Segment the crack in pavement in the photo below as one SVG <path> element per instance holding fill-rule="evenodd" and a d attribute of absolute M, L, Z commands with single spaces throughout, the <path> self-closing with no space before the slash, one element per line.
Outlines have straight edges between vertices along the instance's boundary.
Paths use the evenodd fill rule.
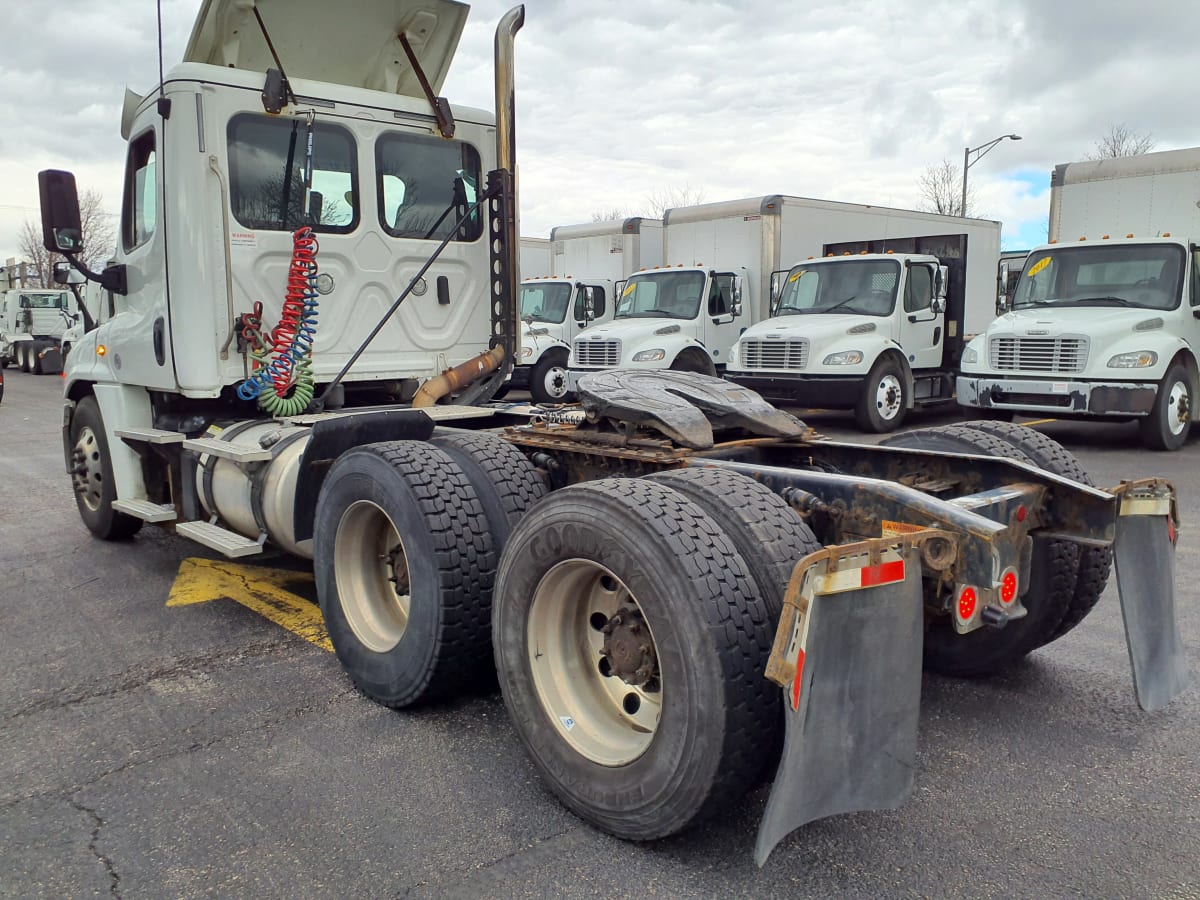
<path fill-rule="evenodd" d="M 398 899 L 416 896 L 415 892 L 423 888 L 436 892 L 438 896 L 459 896 L 455 892 L 462 892 L 462 896 L 478 897 L 480 893 L 477 885 L 478 879 L 490 876 L 488 883 L 493 891 L 496 887 L 495 875 L 506 870 L 515 871 L 520 869 L 506 865 L 515 860 L 529 860 L 535 862 L 548 853 L 555 851 L 560 838 L 567 836 L 595 834 L 582 825 L 576 824 L 565 827 L 561 830 L 537 839 L 526 845 L 515 849 L 479 866 L 467 874 L 450 881 L 442 879 L 420 881 L 407 887 L 394 896 Z"/>
<path fill-rule="evenodd" d="M 88 849 L 104 867 L 109 880 L 109 894 L 117 899 L 121 898 L 120 887 L 120 877 L 111 859 L 100 851 L 97 845 L 100 831 L 107 823 L 93 808 L 87 806 L 75 799 L 73 794 L 64 797 L 72 807 L 88 816 L 93 821 L 88 845 Z"/>
<path fill-rule="evenodd" d="M 76 686 L 61 688 L 51 696 L 35 701 L 4 716 L 2 722 L 7 723 L 19 718 L 50 710 L 68 708 L 91 700 L 109 698 L 143 687 L 155 682 L 183 675 L 206 674 L 216 668 L 216 664 L 268 655 L 274 651 L 295 645 L 291 639 L 256 644 L 173 660 L 164 665 L 144 667 L 123 674 L 114 684 L 90 690 Z"/>

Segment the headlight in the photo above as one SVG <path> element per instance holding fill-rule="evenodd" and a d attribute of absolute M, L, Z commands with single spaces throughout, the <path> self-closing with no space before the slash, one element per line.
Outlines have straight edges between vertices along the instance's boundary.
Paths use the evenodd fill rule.
<path fill-rule="evenodd" d="M 533 346 L 523 346 L 521 352 L 521 358 L 527 358 L 533 355 Z"/>
<path fill-rule="evenodd" d="M 970 364 L 977 363 L 979 359 L 979 355 L 977 351 L 970 347 L 964 349 L 962 356 L 961 362 Z"/>
<path fill-rule="evenodd" d="M 1114 355 L 1108 362 L 1108 368 L 1144 368 L 1154 366 L 1158 360 L 1158 354 L 1152 351 L 1138 351 Z"/>
<path fill-rule="evenodd" d="M 824 365 L 832 366 L 845 365 L 855 365 L 861 363 L 863 359 L 863 355 L 861 351 L 851 350 L 831 354 L 825 357 L 823 361 Z"/>
<path fill-rule="evenodd" d="M 665 358 L 665 350 L 661 349 L 652 349 L 640 351 L 634 354 L 632 358 L 632 362 L 638 362 L 657 361 Z"/>

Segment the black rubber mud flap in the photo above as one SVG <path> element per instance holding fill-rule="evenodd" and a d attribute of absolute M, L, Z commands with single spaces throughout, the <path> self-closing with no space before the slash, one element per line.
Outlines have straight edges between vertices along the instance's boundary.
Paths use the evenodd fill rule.
<path fill-rule="evenodd" d="M 754 861 L 761 867 L 774 847 L 793 830 L 809 822 L 835 814 L 897 808 L 910 796 L 914 777 L 922 665 L 923 614 L 921 550 L 909 539 L 899 542 L 881 538 L 824 550 L 799 563 L 792 577 L 767 675 L 783 687 L 786 729 L 784 751 L 758 832 Z M 944 533 L 921 532 L 945 541 Z"/>
<path fill-rule="evenodd" d="M 804 424 L 789 414 L 775 408 L 753 391 L 716 377 L 681 371 L 613 370 L 580 377 L 578 388 L 581 405 L 589 415 L 642 425 L 659 431 L 683 446 L 695 449 L 707 449 L 714 445 L 714 429 L 741 428 L 757 435 L 773 437 L 801 437 L 807 432 Z"/>
<path fill-rule="evenodd" d="M 1165 707 L 1188 686 L 1188 668 L 1176 616 L 1175 599 L 1175 544 L 1178 521 L 1173 487 L 1165 481 L 1151 479 L 1123 484 L 1114 492 L 1120 495 L 1114 552 L 1120 601 L 1137 700 L 1142 710 L 1153 711 Z"/>

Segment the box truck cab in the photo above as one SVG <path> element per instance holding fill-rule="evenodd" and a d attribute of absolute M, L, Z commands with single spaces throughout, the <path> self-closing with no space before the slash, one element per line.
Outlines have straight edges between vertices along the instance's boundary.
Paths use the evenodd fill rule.
<path fill-rule="evenodd" d="M 726 376 L 773 399 L 795 405 L 854 410 L 861 429 L 879 434 L 897 428 L 910 408 L 953 401 L 954 375 L 966 337 L 982 329 L 992 318 L 996 294 L 994 281 L 1000 229 L 996 222 L 960 220 L 966 233 L 825 244 L 823 256 L 792 267 L 775 293 L 771 318 L 748 329 L 732 350 Z"/>
<path fill-rule="evenodd" d="M 529 389 L 536 403 L 563 403 L 571 398 L 568 382 L 568 361 L 572 338 L 590 324 L 610 321 L 613 316 L 613 282 L 606 279 L 577 280 L 569 276 L 547 276 L 523 280 L 521 285 L 520 312 L 523 324 L 520 353 L 509 383 L 510 387 Z"/>
<path fill-rule="evenodd" d="M 993 416 L 1009 417 L 1015 413 L 1081 419 L 1138 420 L 1144 446 L 1168 451 L 1181 447 L 1200 409 L 1196 354 L 1200 333 L 1196 240 L 1200 231 L 1200 147 L 1124 158 L 1058 165 L 1052 176 L 1048 244 L 1030 252 L 1009 307 L 965 351 L 957 390 L 960 403 Z"/>
<path fill-rule="evenodd" d="M 742 329 L 750 324 L 743 297 L 744 272 L 720 272 L 697 266 L 678 266 L 653 269 L 631 275 L 617 299 L 612 322 L 587 328 L 574 339 L 569 362 L 572 390 L 580 377 L 590 372 L 615 368 L 669 369 L 714 374 L 723 369 L 725 356 Z"/>
<path fill-rule="evenodd" d="M 1123 237 L 1044 246 L 1032 252 L 1015 292 L 1012 307 L 965 349 L 958 386 L 959 403 L 997 414 L 1023 413 L 1067 417 L 1138 419 L 1144 444 L 1153 449 L 1176 449 L 1182 445 L 1198 411 L 1196 346 L 1200 346 L 1199 253 L 1195 245 L 1169 236 L 1141 239 Z"/>

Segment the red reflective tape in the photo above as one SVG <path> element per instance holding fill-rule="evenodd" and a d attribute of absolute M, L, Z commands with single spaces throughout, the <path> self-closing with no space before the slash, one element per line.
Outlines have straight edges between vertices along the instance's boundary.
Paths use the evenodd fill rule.
<path fill-rule="evenodd" d="M 805 658 L 805 653 L 803 649 L 798 650 L 798 656 L 796 664 L 796 673 L 792 684 L 791 693 L 791 703 L 793 711 L 798 710 L 801 691 L 801 682 Z"/>
<path fill-rule="evenodd" d="M 861 587 L 870 587 L 904 580 L 905 576 L 904 560 L 895 560 L 878 565 L 861 568 Z"/>

